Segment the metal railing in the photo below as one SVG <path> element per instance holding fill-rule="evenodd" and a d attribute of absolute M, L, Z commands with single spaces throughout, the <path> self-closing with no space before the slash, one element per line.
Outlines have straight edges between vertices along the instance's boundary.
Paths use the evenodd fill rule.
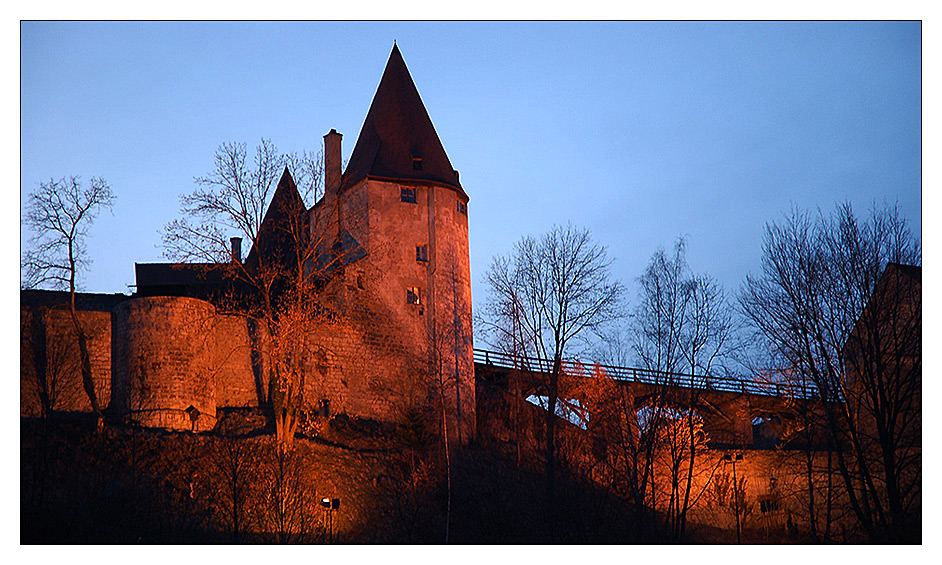
<path fill-rule="evenodd" d="M 728 392 L 786 398 L 807 399 L 818 397 L 817 388 L 811 387 L 802 391 L 782 383 L 764 383 L 752 379 L 724 376 L 700 375 L 659 371 L 648 369 L 579 362 L 575 360 L 568 359 L 562 361 L 562 372 L 572 375 L 591 376 L 598 371 L 615 380 L 659 386 L 670 386 L 711 391 Z M 552 370 L 553 360 L 525 356 L 513 355 L 500 352 L 480 349 L 474 349 L 474 363 L 537 373 L 545 373 Z"/>

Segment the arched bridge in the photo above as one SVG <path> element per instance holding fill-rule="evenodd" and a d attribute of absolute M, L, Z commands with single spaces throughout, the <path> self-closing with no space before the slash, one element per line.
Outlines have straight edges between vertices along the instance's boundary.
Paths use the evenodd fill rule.
<path fill-rule="evenodd" d="M 762 442 L 762 435 L 781 435 L 800 409 L 817 406 L 818 391 L 811 387 L 799 390 L 781 383 L 765 383 L 752 379 L 733 376 L 700 375 L 666 372 L 641 368 L 582 363 L 575 360 L 564 360 L 561 367 L 564 374 L 590 378 L 600 372 L 629 389 L 637 410 L 657 396 L 661 402 L 674 402 L 680 406 L 688 406 L 691 401 L 702 418 L 714 444 L 744 446 Z M 518 391 L 523 397 L 545 394 L 546 378 L 552 367 L 552 360 L 508 354 L 491 350 L 474 349 L 475 377 L 500 385 L 510 391 Z M 753 422 L 758 422 L 759 429 L 753 430 Z"/>

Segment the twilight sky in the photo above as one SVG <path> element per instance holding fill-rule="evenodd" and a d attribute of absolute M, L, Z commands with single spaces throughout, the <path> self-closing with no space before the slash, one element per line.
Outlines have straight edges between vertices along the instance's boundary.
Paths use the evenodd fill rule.
<path fill-rule="evenodd" d="M 42 181 L 69 175 L 105 177 L 118 198 L 112 215 L 105 212 L 95 223 L 88 246 L 93 262 L 83 286 L 89 292 L 128 292 L 134 281 L 134 262 L 161 262 L 160 229 L 178 214 L 179 195 L 193 191 L 193 177 L 210 172 L 215 148 L 226 140 L 254 144 L 267 136 L 283 151 L 318 150 L 331 127 L 343 133 L 343 158 L 349 157 L 395 39 L 451 161 L 471 199 L 469 207 L 473 297 L 479 309 L 487 292 L 482 278 L 494 254 L 507 253 L 523 234 L 541 234 L 558 222 L 587 226 L 614 257 L 614 274 L 626 283 L 633 303 L 638 289 L 635 281 L 658 246 L 670 247 L 679 235 L 688 235 L 688 260 L 695 271 L 709 273 L 734 293 L 747 273 L 759 270 L 764 223 L 781 218 L 790 208 L 833 210 L 835 203 L 848 199 L 862 215 L 873 200 L 896 202 L 916 234 L 921 232 L 921 23 L 721 23 L 649 22 L 551 23 L 68 23 L 21 23 L 21 200 Z"/>

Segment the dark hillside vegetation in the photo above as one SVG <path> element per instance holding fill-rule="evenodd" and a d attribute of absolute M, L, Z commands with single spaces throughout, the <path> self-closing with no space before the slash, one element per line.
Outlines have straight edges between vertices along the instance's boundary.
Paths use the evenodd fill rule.
<path fill-rule="evenodd" d="M 170 432 L 111 424 L 96 434 L 95 422 L 83 417 L 49 420 L 21 419 L 21 543 L 113 544 L 152 543 L 445 543 L 447 510 L 447 480 L 432 436 L 341 417 L 332 419 L 316 437 L 298 437 L 290 450 L 279 449 L 273 435 L 253 425 L 229 426 L 229 434 Z M 453 453 L 451 517 L 447 522 L 449 543 L 649 543 L 657 539 L 635 519 L 629 504 L 598 489 L 565 477 L 559 485 L 555 533 L 552 537 L 542 501 L 541 469 L 537 463 L 524 469 L 493 453 L 472 445 Z M 340 508 L 333 512 L 331 525 L 320 502 L 323 498 L 340 498 Z"/>

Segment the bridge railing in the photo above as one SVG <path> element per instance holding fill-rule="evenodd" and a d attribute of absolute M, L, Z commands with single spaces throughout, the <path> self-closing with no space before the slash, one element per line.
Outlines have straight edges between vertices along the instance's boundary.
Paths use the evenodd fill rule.
<path fill-rule="evenodd" d="M 561 369 L 568 374 L 579 374 L 590 376 L 596 370 L 600 370 L 611 378 L 622 381 L 654 385 L 662 385 L 705 390 L 801 399 L 818 398 L 817 388 L 811 387 L 801 391 L 782 383 L 764 383 L 749 379 L 743 378 L 668 372 L 648 369 L 589 363 L 584 364 L 573 360 L 563 360 Z M 531 372 L 547 372 L 552 370 L 552 360 L 511 354 L 474 348 L 474 363 Z"/>

